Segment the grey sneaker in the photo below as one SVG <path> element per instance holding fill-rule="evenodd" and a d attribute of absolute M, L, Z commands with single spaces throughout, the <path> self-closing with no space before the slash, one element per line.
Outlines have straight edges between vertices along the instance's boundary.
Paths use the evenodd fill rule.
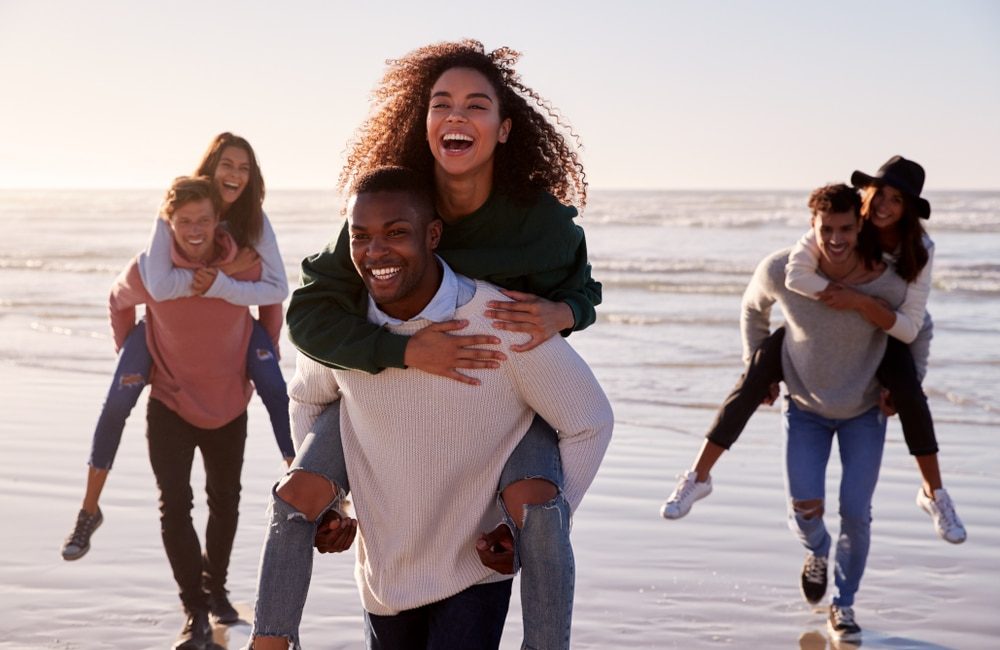
<path fill-rule="evenodd" d="M 831 605 L 828 621 L 828 629 L 832 637 L 835 642 L 857 642 L 861 640 L 862 634 L 861 628 L 857 624 L 854 618 L 854 613 L 852 607 L 840 607 L 836 605 Z"/>
<path fill-rule="evenodd" d="M 941 488 L 934 491 L 933 498 L 925 494 L 923 488 L 919 488 L 916 500 L 917 505 L 931 516 L 935 529 L 940 537 L 953 544 L 958 544 L 964 542 L 966 538 L 966 531 L 957 513 L 953 502 L 945 489 Z"/>
<path fill-rule="evenodd" d="M 826 592 L 828 583 L 828 557 L 817 556 L 810 553 L 806 556 L 801 575 L 801 592 L 807 602 L 814 605 L 821 601 Z"/>
<path fill-rule="evenodd" d="M 670 519 L 678 519 L 686 515 L 690 510 L 694 502 L 709 495 L 712 490 L 711 478 L 704 482 L 698 482 L 696 473 L 692 470 L 681 475 L 677 485 L 662 507 L 660 513 L 663 518 Z"/>
<path fill-rule="evenodd" d="M 99 506 L 95 514 L 91 515 L 82 509 L 79 511 L 74 530 L 64 543 L 61 551 L 63 559 L 69 561 L 80 559 L 90 550 L 90 538 L 103 521 L 103 516 Z"/>

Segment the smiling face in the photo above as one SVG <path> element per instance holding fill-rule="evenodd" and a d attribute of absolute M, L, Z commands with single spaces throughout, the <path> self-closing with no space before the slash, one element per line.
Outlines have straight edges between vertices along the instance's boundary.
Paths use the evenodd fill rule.
<path fill-rule="evenodd" d="M 880 230 L 894 227 L 904 215 L 905 209 L 905 201 L 901 192 L 892 186 L 884 185 L 880 187 L 873 187 L 866 191 L 875 191 L 870 201 L 867 216 L 874 226 Z"/>
<path fill-rule="evenodd" d="M 441 221 L 428 214 L 421 214 L 411 197 L 403 192 L 386 191 L 361 194 L 352 198 L 349 207 L 349 229 L 353 262 L 369 293 L 381 310 L 395 318 L 406 320 L 418 314 L 430 301 L 438 289 L 441 274 L 433 253 L 440 239 Z"/>
<path fill-rule="evenodd" d="M 210 199 L 206 198 L 187 202 L 177 207 L 168 220 L 176 243 L 185 257 L 194 262 L 206 263 L 211 260 L 214 250 L 216 228 L 219 222 L 219 218 Z"/>
<path fill-rule="evenodd" d="M 432 87 L 426 122 L 428 143 L 435 161 L 435 174 L 455 177 L 476 177 L 491 182 L 494 152 L 498 143 L 506 142 L 511 126 L 511 119 L 501 119 L 499 101 L 493 87 L 484 75 L 470 68 L 451 68 L 443 73 Z"/>
<path fill-rule="evenodd" d="M 227 146 L 221 152 L 218 163 L 213 173 L 213 179 L 219 191 L 226 209 L 236 202 L 248 185 L 251 167 L 250 157 L 247 151 L 237 146 Z"/>
<path fill-rule="evenodd" d="M 818 212 L 813 218 L 813 227 L 816 240 L 819 244 L 821 259 L 832 265 L 842 265 L 853 259 L 856 249 L 861 223 L 859 216 L 852 210 L 840 212 Z"/>

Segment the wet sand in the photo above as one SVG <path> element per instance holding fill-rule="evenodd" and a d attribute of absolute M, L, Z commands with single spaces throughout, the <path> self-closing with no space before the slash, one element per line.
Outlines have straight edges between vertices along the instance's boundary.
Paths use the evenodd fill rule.
<path fill-rule="evenodd" d="M 798 583 L 803 551 L 785 524 L 779 416 L 773 408 L 758 412 L 741 442 L 716 467 L 713 493 L 680 521 L 660 520 L 657 509 L 701 442 L 697 434 L 710 418 L 705 410 L 628 402 L 611 394 L 619 423 L 603 468 L 575 518 L 573 535 L 578 571 L 573 648 L 827 648 L 824 611 L 811 609 L 799 596 Z M 82 493 L 91 430 L 106 387 L 106 375 L 10 365 L 0 367 L 5 413 L 0 429 L 0 515 L 6 524 L 0 545 L 0 648 L 168 648 L 184 620 L 160 539 L 155 486 L 145 450 L 144 397 L 130 420 L 103 500 L 104 524 L 95 535 L 91 552 L 78 562 L 63 562 L 58 551 L 74 520 Z M 949 545 L 934 536 L 928 517 L 913 504 L 919 477 L 893 421 L 874 507 L 873 539 L 868 568 L 855 608 L 866 648 L 971 649 L 995 647 L 1000 597 L 1000 520 L 996 504 L 1000 481 L 996 434 L 986 425 L 944 423 L 939 429 L 946 482 L 970 533 L 965 545 Z M 252 602 L 267 490 L 282 470 L 263 408 L 255 397 L 251 407 L 242 507 L 229 584 L 232 600 L 245 612 Z M 363 648 L 360 606 L 352 575 L 353 556 L 319 556 L 301 635 L 307 648 Z M 520 608 L 516 585 L 502 648 L 520 647 Z M 247 626 L 220 629 L 217 641 L 235 649 L 246 639 Z M 203 477 L 195 464 L 196 520 L 204 528 Z M 840 469 L 832 462 L 827 493 L 835 494 Z"/>

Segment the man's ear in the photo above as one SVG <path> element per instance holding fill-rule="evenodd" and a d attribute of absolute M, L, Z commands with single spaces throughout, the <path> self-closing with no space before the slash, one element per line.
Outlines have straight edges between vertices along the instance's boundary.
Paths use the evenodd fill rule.
<path fill-rule="evenodd" d="M 434 218 L 427 224 L 427 240 L 431 250 L 436 250 L 439 244 L 441 237 L 443 225 L 442 219 Z"/>

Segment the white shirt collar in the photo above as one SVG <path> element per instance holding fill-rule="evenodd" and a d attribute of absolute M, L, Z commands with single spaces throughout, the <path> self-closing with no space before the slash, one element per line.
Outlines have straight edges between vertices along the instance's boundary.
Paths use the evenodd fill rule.
<path fill-rule="evenodd" d="M 473 280 L 455 273 L 443 259 L 434 255 L 442 270 L 442 279 L 437 292 L 421 312 L 408 320 L 412 321 L 424 319 L 433 322 L 440 322 L 453 319 L 458 308 L 471 300 L 475 293 L 475 284 Z M 381 310 L 369 294 L 368 305 L 368 320 L 380 326 L 393 325 L 399 325 L 405 321 L 390 316 Z"/>

